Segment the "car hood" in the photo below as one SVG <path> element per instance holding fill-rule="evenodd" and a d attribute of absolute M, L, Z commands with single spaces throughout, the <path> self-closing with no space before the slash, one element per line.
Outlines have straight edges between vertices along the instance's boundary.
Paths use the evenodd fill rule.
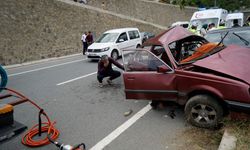
<path fill-rule="evenodd" d="M 87 48 L 90 49 L 100 49 L 112 46 L 114 43 L 93 43 Z"/>
<path fill-rule="evenodd" d="M 250 84 L 250 69 L 249 65 L 250 55 L 250 49 L 248 48 L 238 46 L 234 45 L 231 45 L 217 53 L 210 56 L 197 61 L 193 64 L 193 65 L 205 68 L 231 76 L 239 79 L 249 84 Z"/>

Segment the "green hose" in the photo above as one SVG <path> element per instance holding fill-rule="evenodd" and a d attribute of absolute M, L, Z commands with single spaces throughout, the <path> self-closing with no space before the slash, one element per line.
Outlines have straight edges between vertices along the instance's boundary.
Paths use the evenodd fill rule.
<path fill-rule="evenodd" d="M 8 77 L 6 72 L 2 67 L 0 64 L 0 75 L 1 77 L 0 82 L 1 80 L 0 85 L 0 92 L 3 90 L 1 88 L 7 87 L 6 86 L 8 81 Z"/>

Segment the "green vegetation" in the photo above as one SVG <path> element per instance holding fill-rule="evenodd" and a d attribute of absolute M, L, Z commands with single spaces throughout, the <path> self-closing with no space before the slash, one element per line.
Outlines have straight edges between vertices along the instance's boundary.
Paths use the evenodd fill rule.
<path fill-rule="evenodd" d="M 236 150 L 249 150 L 250 148 L 250 121 L 243 121 L 245 120 L 238 121 L 227 119 L 224 121 L 225 125 L 225 126 L 229 132 L 234 134 L 235 135 L 237 139 Z"/>
<path fill-rule="evenodd" d="M 249 9 L 250 7 L 250 0 L 240 0 L 237 2 L 234 1 L 236 0 L 161 0 L 161 2 L 169 3 L 173 4 L 178 5 L 182 8 L 185 6 L 203 7 L 208 8 L 213 7 L 217 7 L 226 9 L 230 11 L 240 10 Z"/>
<path fill-rule="evenodd" d="M 236 146 L 236 150 L 250 150 L 250 119 L 247 119 L 241 116 L 242 117 L 237 116 L 240 117 L 237 119 L 228 117 L 223 120 L 223 127 L 217 130 L 212 130 L 193 127 L 191 127 L 182 132 L 181 134 L 177 136 L 179 138 L 175 140 L 179 140 L 182 141 L 178 144 L 180 145 L 178 149 L 183 150 L 181 149 L 192 150 L 217 150 L 220 144 L 224 131 L 226 130 L 237 138 Z"/>
<path fill-rule="evenodd" d="M 224 131 L 223 129 L 217 130 L 212 130 L 200 128 L 192 127 L 191 127 L 183 131 L 181 135 L 179 135 L 177 140 L 180 140 L 181 142 L 180 146 L 178 146 L 177 150 L 184 150 L 182 149 L 189 150 L 217 150 L 220 144 Z"/>

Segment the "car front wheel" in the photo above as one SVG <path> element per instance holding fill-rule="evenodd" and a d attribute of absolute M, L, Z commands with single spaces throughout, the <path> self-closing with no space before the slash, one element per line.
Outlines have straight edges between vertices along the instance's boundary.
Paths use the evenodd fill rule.
<path fill-rule="evenodd" d="M 213 128 L 217 127 L 223 116 L 223 109 L 216 99 L 211 96 L 207 95 L 197 95 L 192 97 L 191 97 L 186 104 L 185 109 L 185 115 L 188 122 L 195 126 L 203 128 Z"/>

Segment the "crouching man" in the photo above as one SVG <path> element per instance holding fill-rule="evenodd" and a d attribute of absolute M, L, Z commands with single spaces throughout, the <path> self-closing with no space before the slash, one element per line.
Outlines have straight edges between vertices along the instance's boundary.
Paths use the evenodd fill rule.
<path fill-rule="evenodd" d="M 110 86 L 112 84 L 112 80 L 120 76 L 122 74 L 119 71 L 113 70 L 112 65 L 113 64 L 119 68 L 123 70 L 124 70 L 124 68 L 121 64 L 117 62 L 113 59 L 107 56 L 108 55 L 103 55 L 98 63 L 98 69 L 97 78 L 99 82 L 99 87 L 103 87 L 103 78 L 108 77 L 107 82 Z"/>

